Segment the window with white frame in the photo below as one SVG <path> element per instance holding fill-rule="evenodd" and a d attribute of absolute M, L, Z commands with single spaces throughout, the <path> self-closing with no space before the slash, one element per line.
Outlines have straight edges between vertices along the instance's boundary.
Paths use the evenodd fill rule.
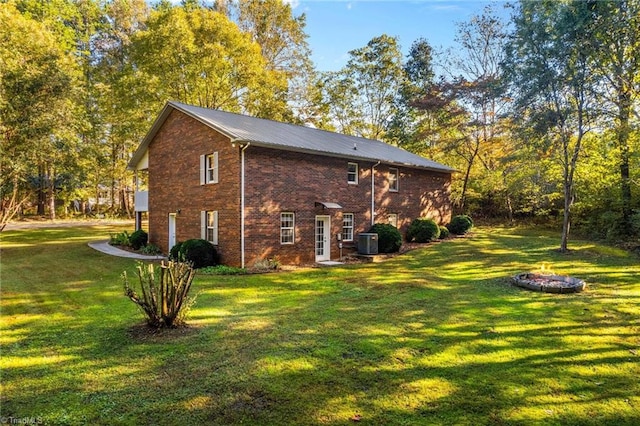
<path fill-rule="evenodd" d="M 349 162 L 348 165 L 348 170 L 347 175 L 349 185 L 350 184 L 357 184 L 358 182 L 358 164 Z"/>
<path fill-rule="evenodd" d="M 201 155 L 200 160 L 200 182 L 202 185 L 205 184 L 218 183 L 218 151 L 210 154 L 205 155 Z"/>
<path fill-rule="evenodd" d="M 389 214 L 388 215 L 388 223 L 393 226 L 397 228 L 398 226 L 398 215 L 393 213 Z"/>
<path fill-rule="evenodd" d="M 219 244 L 218 243 L 218 211 L 201 211 L 201 226 L 202 230 L 201 234 L 201 238 L 206 240 L 210 242 L 215 245 Z"/>
<path fill-rule="evenodd" d="M 344 241 L 353 241 L 354 219 L 354 213 L 343 213 L 342 239 Z"/>
<path fill-rule="evenodd" d="M 280 218 L 280 239 L 281 244 L 293 244 L 294 242 L 295 216 L 293 212 L 282 212 Z"/>
<path fill-rule="evenodd" d="M 389 190 L 392 191 L 397 192 L 399 188 L 399 170 L 396 168 L 391 168 L 390 167 L 388 176 L 389 184 Z"/>

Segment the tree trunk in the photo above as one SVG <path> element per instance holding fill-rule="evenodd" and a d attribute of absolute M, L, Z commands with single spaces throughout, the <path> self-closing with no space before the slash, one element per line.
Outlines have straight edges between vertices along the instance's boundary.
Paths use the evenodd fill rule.
<path fill-rule="evenodd" d="M 48 186 L 47 190 L 49 209 L 49 217 L 52 221 L 56 219 L 55 202 L 56 195 L 55 186 L 55 179 L 53 166 L 49 165 L 47 168 L 47 175 L 48 181 L 47 179 Z"/>
<path fill-rule="evenodd" d="M 38 165 L 37 202 L 37 215 L 44 216 L 45 212 L 46 197 L 45 188 L 45 175 L 44 168 L 41 164 L 39 167 Z"/>
<path fill-rule="evenodd" d="M 630 175 L 629 156 L 629 146 L 628 141 L 630 132 L 629 123 L 631 112 L 631 101 L 629 93 L 621 93 L 618 97 L 618 122 L 617 141 L 620 152 L 620 162 L 619 167 L 621 180 L 622 224 L 625 228 L 629 226 L 631 218 L 632 207 L 632 199 Z"/>
<path fill-rule="evenodd" d="M 571 194 L 572 190 L 571 186 L 572 186 L 567 177 L 565 177 L 564 184 L 564 199 L 563 220 L 561 242 L 560 248 L 560 252 L 564 253 L 568 251 L 568 241 L 570 229 L 570 213 L 572 201 L 572 196 Z"/>

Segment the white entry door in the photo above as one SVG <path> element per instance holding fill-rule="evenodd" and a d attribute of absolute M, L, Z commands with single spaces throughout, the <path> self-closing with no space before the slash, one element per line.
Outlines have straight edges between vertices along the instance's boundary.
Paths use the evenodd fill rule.
<path fill-rule="evenodd" d="M 330 216 L 316 216 L 315 247 L 315 260 L 318 262 L 330 260 Z"/>
<path fill-rule="evenodd" d="M 176 213 L 170 213 L 168 217 L 168 251 L 170 251 L 176 244 Z"/>

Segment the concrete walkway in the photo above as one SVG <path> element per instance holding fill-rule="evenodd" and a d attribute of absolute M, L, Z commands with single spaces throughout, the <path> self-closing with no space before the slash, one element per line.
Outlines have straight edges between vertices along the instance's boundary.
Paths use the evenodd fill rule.
<path fill-rule="evenodd" d="M 144 260 L 159 260 L 166 259 L 166 257 L 159 255 L 146 255 L 135 253 L 120 249 L 116 247 L 110 245 L 108 240 L 103 240 L 105 241 L 100 241 L 88 243 L 88 246 L 100 252 L 114 256 L 128 258 Z"/>

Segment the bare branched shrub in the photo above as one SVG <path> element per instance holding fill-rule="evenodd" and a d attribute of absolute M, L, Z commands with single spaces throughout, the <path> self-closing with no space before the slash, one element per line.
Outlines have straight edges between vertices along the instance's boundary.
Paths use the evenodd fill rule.
<path fill-rule="evenodd" d="M 126 270 L 123 274 L 125 295 L 140 307 L 146 316 L 149 326 L 156 328 L 174 327 L 183 323 L 186 311 L 193 301 L 188 300 L 188 294 L 196 271 L 189 262 L 183 262 L 169 261 L 168 263 L 162 262 L 159 268 L 159 277 L 156 276 L 156 266 L 152 264 L 145 265 L 139 262 L 137 266 L 137 273 L 140 284 L 140 294 L 129 283 Z"/>

